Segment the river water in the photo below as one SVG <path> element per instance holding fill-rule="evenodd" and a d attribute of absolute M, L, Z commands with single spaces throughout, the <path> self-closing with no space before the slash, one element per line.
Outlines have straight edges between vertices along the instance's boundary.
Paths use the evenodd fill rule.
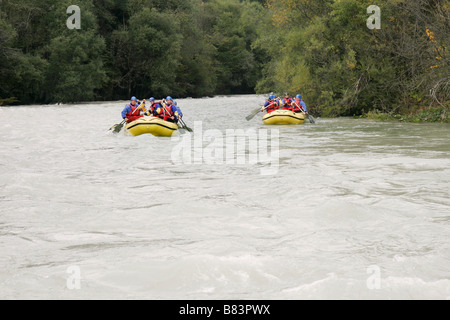
<path fill-rule="evenodd" d="M 178 100 L 188 124 L 198 132 L 176 139 L 111 134 L 108 129 L 119 121 L 124 102 L 60 106 L 31 106 L 0 109 L 0 299 L 50 299 L 450 299 L 450 126 L 437 124 L 409 124 L 350 119 L 318 119 L 316 125 L 269 127 L 263 125 L 259 114 L 249 123 L 244 118 L 265 100 L 260 95 Z M 273 161 L 241 164 L 229 162 L 188 161 L 176 157 L 176 150 L 182 141 L 198 139 L 198 133 L 223 132 L 225 149 L 234 129 L 252 129 L 262 141 L 266 131 L 270 148 Z"/>

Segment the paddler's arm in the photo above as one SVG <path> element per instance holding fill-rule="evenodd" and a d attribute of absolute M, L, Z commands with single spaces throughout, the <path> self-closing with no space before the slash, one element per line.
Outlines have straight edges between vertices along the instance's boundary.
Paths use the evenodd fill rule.
<path fill-rule="evenodd" d="M 307 113 L 307 106 L 305 102 L 303 101 L 301 101 L 300 104 L 302 106 L 304 113 Z"/>
<path fill-rule="evenodd" d="M 147 111 L 146 109 L 146 105 L 145 107 L 146 100 L 144 99 L 140 105 L 139 104 L 138 109 L 143 110 L 141 111 L 145 113 Z"/>
<path fill-rule="evenodd" d="M 130 108 L 128 107 L 130 106 L 126 106 L 122 112 L 122 117 L 124 120 L 128 122 L 128 118 L 126 116 L 127 113 L 131 112 Z"/>

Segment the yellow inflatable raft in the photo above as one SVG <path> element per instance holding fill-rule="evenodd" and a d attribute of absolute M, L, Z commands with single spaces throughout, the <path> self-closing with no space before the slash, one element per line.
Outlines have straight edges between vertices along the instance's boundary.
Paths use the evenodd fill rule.
<path fill-rule="evenodd" d="M 159 118 L 153 117 L 144 117 L 130 123 L 126 127 L 129 133 L 130 133 L 134 136 L 138 136 L 144 134 L 151 134 L 155 136 L 164 137 L 171 137 L 178 129 L 177 124 L 170 122 L 165 121 Z"/>
<path fill-rule="evenodd" d="M 287 110 L 279 110 L 266 114 L 263 118 L 263 120 L 264 124 L 269 125 L 286 125 L 303 124 L 305 121 L 306 116 L 302 113 L 295 113 L 291 111 Z"/>

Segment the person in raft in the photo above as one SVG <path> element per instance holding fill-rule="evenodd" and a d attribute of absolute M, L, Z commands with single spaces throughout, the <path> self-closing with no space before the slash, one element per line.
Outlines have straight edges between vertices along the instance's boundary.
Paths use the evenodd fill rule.
<path fill-rule="evenodd" d="M 288 110 L 292 111 L 293 109 L 292 104 L 294 100 L 291 98 L 290 97 L 289 93 L 285 93 L 285 96 L 281 103 L 281 104 L 283 110 Z"/>
<path fill-rule="evenodd" d="M 261 108 L 261 112 L 262 111 L 266 110 L 268 114 L 269 113 L 279 110 L 281 104 L 279 100 L 274 94 L 270 95 L 264 106 L 264 107 Z"/>
<path fill-rule="evenodd" d="M 293 110 L 295 113 L 302 113 L 306 114 L 307 112 L 307 106 L 305 102 L 303 101 L 302 96 L 303 95 L 298 94 L 292 104 Z"/>
<path fill-rule="evenodd" d="M 138 100 L 137 98 L 133 96 L 129 105 L 128 103 L 125 108 L 122 112 L 122 118 L 128 123 L 130 123 L 139 119 L 143 117 L 141 114 L 142 105 L 138 105 Z"/>
<path fill-rule="evenodd" d="M 175 123 L 178 123 L 179 117 L 180 115 L 178 111 L 176 106 L 174 105 L 174 101 L 172 97 L 168 96 L 167 98 L 163 100 L 160 106 L 160 107 L 155 109 L 155 116 L 167 121 Z"/>
<path fill-rule="evenodd" d="M 144 114 L 149 116 L 151 115 L 155 115 L 156 117 L 156 113 L 155 113 L 158 108 L 161 108 L 161 101 L 156 101 L 155 98 L 151 97 L 152 98 L 149 98 L 150 105 L 146 114 Z"/>
<path fill-rule="evenodd" d="M 179 106 L 178 105 L 177 101 L 173 101 L 175 102 L 173 103 L 177 110 L 179 115 L 180 120 L 181 119 L 183 118 L 183 114 Z"/>

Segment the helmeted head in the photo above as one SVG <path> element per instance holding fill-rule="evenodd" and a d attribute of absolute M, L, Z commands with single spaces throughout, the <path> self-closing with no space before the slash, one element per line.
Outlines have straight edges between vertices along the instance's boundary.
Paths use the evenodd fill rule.
<path fill-rule="evenodd" d="M 155 98 L 154 97 L 150 97 L 152 98 L 149 98 L 149 101 L 153 104 L 155 102 Z"/>
<path fill-rule="evenodd" d="M 177 102 L 175 101 L 172 103 L 176 106 L 177 106 Z"/>
<path fill-rule="evenodd" d="M 138 100 L 134 95 L 131 99 L 131 103 L 134 104 L 135 104 L 139 101 Z"/>
<path fill-rule="evenodd" d="M 165 99 L 166 101 L 169 105 L 173 104 L 173 98 L 170 96 L 169 96 Z"/>
<path fill-rule="evenodd" d="M 272 94 L 272 95 L 269 96 L 269 100 L 273 100 L 276 99 L 276 96 Z"/>
<path fill-rule="evenodd" d="M 289 98 L 290 97 L 289 93 L 286 92 L 285 94 L 285 98 Z"/>
<path fill-rule="evenodd" d="M 299 94 L 295 97 L 300 100 L 302 99 L 302 95 Z"/>

